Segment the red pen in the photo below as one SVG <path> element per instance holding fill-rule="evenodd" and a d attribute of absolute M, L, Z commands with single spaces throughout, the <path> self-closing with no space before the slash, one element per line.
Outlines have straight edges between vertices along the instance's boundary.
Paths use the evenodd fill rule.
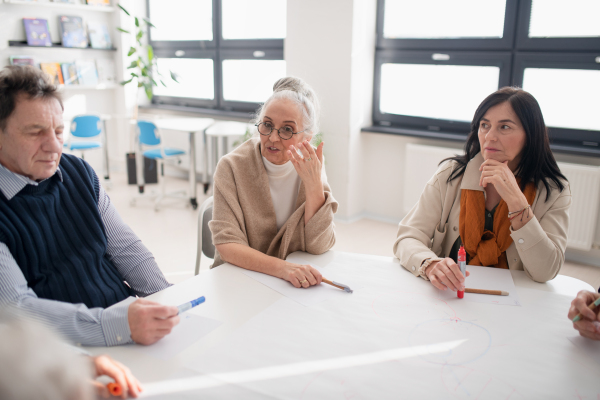
<path fill-rule="evenodd" d="M 466 253 L 462 244 L 458 252 L 458 264 L 460 268 L 461 273 L 462 273 L 464 277 L 466 273 Z M 457 291 L 457 297 L 462 299 L 464 296 L 464 291 Z"/>

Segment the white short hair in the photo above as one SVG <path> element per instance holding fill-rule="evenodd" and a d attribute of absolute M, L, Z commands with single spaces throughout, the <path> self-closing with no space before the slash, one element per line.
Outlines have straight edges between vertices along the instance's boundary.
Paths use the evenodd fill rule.
<path fill-rule="evenodd" d="M 0 325 L 0 396 L 1 400 L 58 400 L 93 399 L 91 380 L 91 361 L 88 357 L 77 353 L 66 345 L 52 332 L 47 328 L 37 323 L 22 319 L 14 319 L 9 320 L 4 316 Z"/>
<path fill-rule="evenodd" d="M 303 117 L 303 128 L 305 136 L 311 136 L 320 132 L 319 131 L 320 105 L 316 94 L 312 88 L 300 78 L 294 77 L 287 77 L 279 79 L 274 85 L 272 95 L 259 107 L 254 123 L 262 122 L 267 105 L 274 100 L 279 99 L 286 99 L 291 101 L 298 106 L 302 113 Z"/>

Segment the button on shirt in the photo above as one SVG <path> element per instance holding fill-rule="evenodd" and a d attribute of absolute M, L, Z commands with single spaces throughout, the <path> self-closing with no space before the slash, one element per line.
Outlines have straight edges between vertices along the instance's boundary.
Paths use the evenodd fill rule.
<path fill-rule="evenodd" d="M 128 319 L 128 307 L 136 298 L 131 297 L 107 308 L 88 308 L 82 304 L 74 304 L 39 298 L 29 286 L 22 272 L 6 245 L 0 241 L 0 307 L 5 307 L 12 313 L 21 313 L 52 327 L 72 341 L 88 346 L 109 346 L 132 343 Z M 107 254 L 121 275 L 137 295 L 146 296 L 170 286 L 155 261 L 153 256 L 131 229 L 122 220 L 104 189 L 100 186 L 98 208 L 107 236 Z M 9 201 L 28 185 L 36 186 L 40 183 L 10 171 L 0 164 L 0 190 Z M 56 174 L 62 182 L 62 172 L 57 168 Z"/>

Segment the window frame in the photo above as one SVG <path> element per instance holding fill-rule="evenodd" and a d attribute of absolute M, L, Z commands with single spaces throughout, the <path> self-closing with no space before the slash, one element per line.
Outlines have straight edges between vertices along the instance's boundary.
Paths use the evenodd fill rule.
<path fill-rule="evenodd" d="M 376 53 L 375 67 L 377 71 L 375 77 L 373 119 L 383 126 L 397 126 L 409 129 L 422 129 L 428 131 L 464 134 L 465 138 L 470 130 L 470 123 L 465 122 L 394 114 L 385 114 L 380 111 L 381 77 L 381 68 L 384 63 L 442 65 L 473 66 L 496 66 L 500 67 L 499 82 L 500 87 L 510 84 L 511 61 L 512 55 L 508 52 L 481 52 L 449 51 L 442 53 L 450 56 L 449 61 L 434 60 L 432 56 L 438 52 L 418 51 L 407 51 L 397 52 L 387 50 Z"/>
<path fill-rule="evenodd" d="M 175 50 L 173 51 L 193 49 L 195 50 L 210 49 L 215 49 L 217 46 L 217 36 L 219 33 L 219 19 L 216 12 L 216 7 L 220 0 L 212 0 L 212 4 L 213 16 L 212 20 L 213 40 L 181 41 L 156 41 L 152 39 L 152 29 L 148 29 L 148 42 L 155 49 Z M 146 0 L 146 4 L 147 16 L 150 21 L 152 21 L 152 17 L 150 4 L 150 0 Z"/>
<path fill-rule="evenodd" d="M 503 37 L 501 39 L 495 38 L 490 38 L 440 39 L 393 39 L 384 37 L 384 26 L 385 0 L 377 0 L 377 48 L 384 49 L 427 50 L 464 50 L 481 50 L 485 51 L 494 50 L 511 50 L 514 39 L 514 27 L 516 23 L 517 9 L 517 4 L 518 0 L 506 0 L 505 16 Z"/>
<path fill-rule="evenodd" d="M 215 98 L 211 100 L 196 99 L 166 96 L 154 96 L 151 102 L 153 106 L 182 107 L 196 109 L 200 112 L 204 111 L 208 114 L 216 114 L 231 115 L 239 117 L 240 113 L 247 114 L 256 110 L 261 103 L 225 100 L 223 96 L 223 61 L 231 59 L 260 60 L 284 60 L 284 39 L 243 39 L 225 40 L 222 35 L 222 13 L 221 0 L 212 0 L 213 20 L 213 41 L 153 41 L 149 34 L 149 44 L 153 46 L 156 56 L 165 54 L 175 56 L 170 58 L 213 58 L 214 68 L 213 74 L 214 80 L 214 90 Z M 147 14 L 151 21 L 150 0 L 146 0 Z M 183 51 L 183 55 L 176 55 Z"/>
<path fill-rule="evenodd" d="M 213 74 L 214 80 L 214 86 L 213 90 L 214 94 L 214 99 L 204 99 L 168 96 L 154 95 L 152 99 L 152 104 L 163 105 L 170 105 L 188 107 L 215 108 L 217 106 L 218 92 L 217 93 L 218 88 L 216 84 L 216 78 Z M 213 59 L 213 66 L 216 66 L 218 61 L 216 52 L 214 49 L 208 50 L 185 50 L 185 55 L 176 56 L 176 52 L 183 50 L 181 49 L 155 49 L 155 58 L 197 59 Z"/>
<path fill-rule="evenodd" d="M 283 49 L 264 48 L 260 49 L 256 48 L 257 49 L 246 49 L 242 50 L 238 49 L 232 50 L 234 49 L 221 50 L 219 63 L 221 67 L 221 74 L 223 71 L 222 66 L 224 60 L 283 60 Z M 219 79 L 220 86 L 219 90 L 221 94 L 222 102 L 222 108 L 227 111 L 236 111 L 240 112 L 249 111 L 255 111 L 260 105 L 260 103 L 226 100 L 223 95 L 223 79 Z M 258 51 L 263 52 L 265 56 L 257 57 L 253 55 Z"/>
<path fill-rule="evenodd" d="M 598 52 L 600 48 L 600 37 L 594 38 L 588 38 L 584 37 L 578 38 L 531 38 L 528 36 L 529 32 L 532 4 L 534 0 L 520 0 L 519 11 L 519 15 L 516 39 L 516 48 L 521 51 L 549 51 L 553 52 L 562 51 L 568 52 L 577 51 L 594 51 Z"/>
<path fill-rule="evenodd" d="M 565 60 L 561 55 L 554 53 L 542 53 L 528 52 L 530 53 L 519 52 L 515 57 L 513 77 L 515 75 L 514 84 L 522 88 L 524 77 L 524 72 L 526 68 L 546 68 L 567 69 L 596 70 L 600 71 L 600 63 L 597 63 L 593 54 L 587 53 L 569 53 L 569 60 Z M 576 146 L 585 149 L 600 151 L 600 131 L 588 130 L 569 128 L 563 128 L 548 126 L 549 135 L 551 143 L 556 146 L 569 147 Z M 597 136 L 597 140 L 591 140 L 592 136 Z"/>
<path fill-rule="evenodd" d="M 512 38 L 504 41 L 500 39 L 387 39 L 383 37 L 385 0 L 377 0 L 377 18 L 376 25 L 377 35 L 374 65 L 374 77 L 372 119 L 372 126 L 362 129 L 367 132 L 376 132 L 457 141 L 466 139 L 470 130 L 470 123 L 395 114 L 385 114 L 380 111 L 380 105 L 382 64 L 389 62 L 416 64 L 466 65 L 491 65 L 487 63 L 495 57 L 506 63 L 500 67 L 499 86 L 522 86 L 525 68 L 600 69 L 600 38 L 528 38 L 532 0 L 507 0 L 505 16 L 505 31 L 502 38 Z M 575 154 L 600 156 L 600 131 L 596 131 L 549 127 L 552 150 Z M 436 53 L 446 54 L 450 56 L 449 61 L 432 60 L 431 56 Z M 582 142 L 598 143 L 598 146 L 587 146 Z M 414 59 L 420 62 L 407 62 Z M 512 32 L 506 31 L 512 28 Z"/>

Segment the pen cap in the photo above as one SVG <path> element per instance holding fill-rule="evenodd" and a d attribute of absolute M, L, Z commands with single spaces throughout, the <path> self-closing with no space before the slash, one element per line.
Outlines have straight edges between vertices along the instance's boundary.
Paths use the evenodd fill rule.
<path fill-rule="evenodd" d="M 465 247 L 461 245 L 459 250 L 458 253 L 458 259 L 461 260 L 465 260 L 466 262 L 466 253 L 464 248 Z"/>

